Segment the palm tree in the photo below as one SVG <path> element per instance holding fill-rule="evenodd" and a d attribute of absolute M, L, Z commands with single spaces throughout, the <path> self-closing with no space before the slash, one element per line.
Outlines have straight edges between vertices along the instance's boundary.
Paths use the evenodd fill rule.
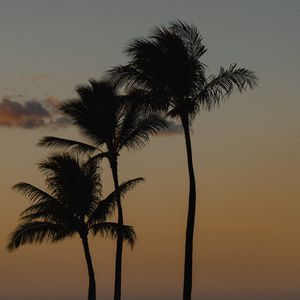
<path fill-rule="evenodd" d="M 100 81 L 90 80 L 90 85 L 79 86 L 76 90 L 78 97 L 64 103 L 61 108 L 64 114 L 71 118 L 72 122 L 79 128 L 84 137 L 88 140 L 89 144 L 50 136 L 44 137 L 38 145 L 50 147 L 61 147 L 65 149 L 70 149 L 74 151 L 108 159 L 112 174 L 115 189 L 117 193 L 116 198 L 118 217 L 118 223 L 121 227 L 124 222 L 123 211 L 120 199 L 119 189 L 118 158 L 122 149 L 126 148 L 135 150 L 141 148 L 149 140 L 149 136 L 157 133 L 160 128 L 166 127 L 166 123 L 162 117 L 154 113 L 147 113 L 143 111 L 129 101 L 130 95 L 122 96 L 121 92 L 115 84 L 109 80 L 104 80 Z M 115 279 L 114 300 L 121 300 L 121 286 L 122 264 L 123 242 L 122 233 L 117 238 L 115 269 Z"/>
<path fill-rule="evenodd" d="M 48 242 L 58 242 L 78 234 L 81 238 L 88 270 L 89 281 L 88 300 L 96 300 L 96 287 L 95 278 L 88 241 L 88 234 L 91 233 L 94 235 L 98 234 L 115 238 L 121 233 L 123 239 L 133 246 L 135 242 L 136 238 L 135 232 L 131 226 L 121 225 L 105 221 L 114 211 L 116 203 L 116 191 L 114 191 L 105 198 L 102 197 L 102 186 L 97 159 L 91 159 L 81 162 L 75 157 L 68 154 L 54 154 L 40 164 L 39 167 L 44 173 L 47 187 L 50 193 L 42 190 L 28 183 L 21 182 L 17 184 L 12 188 L 21 192 L 30 199 L 31 205 L 21 213 L 21 224 L 11 233 L 8 245 L 8 250 L 11 251 L 16 249 L 25 244 Z M 137 178 L 121 184 L 118 191 L 123 195 L 127 191 L 143 180 L 142 178 Z"/>
<path fill-rule="evenodd" d="M 201 108 L 209 109 L 231 94 L 235 88 L 240 92 L 256 86 L 257 80 L 254 72 L 243 68 L 237 68 L 234 63 L 227 69 L 221 68 L 219 74 L 206 76 L 206 65 L 199 60 L 207 50 L 202 43 L 202 38 L 195 26 L 184 23 L 180 21 L 172 22 L 168 27 L 156 27 L 148 38 L 133 39 L 125 51 L 129 58 L 129 64 L 113 68 L 109 73 L 120 86 L 124 85 L 128 90 L 135 89 L 137 95 L 141 94 L 139 100 L 142 106 L 153 110 L 166 112 L 168 116 L 180 119 L 182 125 L 185 139 L 189 178 L 189 195 L 185 250 L 184 278 L 183 299 L 190 300 L 192 288 L 192 267 L 193 239 L 196 204 L 196 188 L 193 164 L 190 131 L 190 125 L 194 118 Z"/>

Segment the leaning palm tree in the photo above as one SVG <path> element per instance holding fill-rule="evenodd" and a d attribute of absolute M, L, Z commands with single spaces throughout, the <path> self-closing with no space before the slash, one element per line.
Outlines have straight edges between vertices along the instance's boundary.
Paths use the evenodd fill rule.
<path fill-rule="evenodd" d="M 88 236 L 90 232 L 94 235 L 98 234 L 115 238 L 121 234 L 123 239 L 133 246 L 136 239 L 135 232 L 131 226 L 122 225 L 122 227 L 115 223 L 106 221 L 109 216 L 113 213 L 116 205 L 116 190 L 103 199 L 102 194 L 102 185 L 99 171 L 98 162 L 96 158 L 81 161 L 77 158 L 68 154 L 54 154 L 40 164 L 39 167 L 44 173 L 46 183 L 49 193 L 38 188 L 28 183 L 21 182 L 17 184 L 12 188 L 21 192 L 30 199 L 31 205 L 21 213 L 21 224 L 11 233 L 8 245 L 8 250 L 12 251 L 23 245 L 27 244 L 47 242 L 58 242 L 78 234 L 81 238 L 88 270 L 89 280 L 88 300 L 96 300 L 96 287 L 94 271 L 88 241 Z M 144 179 L 137 178 L 121 184 L 118 191 L 122 195 Z"/>
<path fill-rule="evenodd" d="M 169 27 L 156 27 L 148 38 L 134 39 L 124 51 L 129 57 L 129 63 L 114 68 L 108 72 L 119 85 L 125 85 L 129 91 L 133 89 L 142 106 L 157 111 L 162 111 L 171 117 L 178 118 L 181 122 L 185 138 L 189 178 L 189 195 L 185 250 L 184 278 L 183 299 L 190 300 L 192 288 L 192 268 L 193 240 L 196 204 L 196 187 L 192 156 L 192 149 L 190 133 L 190 125 L 194 118 L 201 108 L 209 109 L 231 94 L 235 88 L 240 92 L 256 86 L 257 80 L 254 72 L 243 68 L 237 68 L 234 63 L 227 69 L 221 68 L 219 74 L 206 76 L 206 66 L 200 60 L 206 49 L 202 43 L 202 39 L 196 27 L 179 21 L 171 23 Z"/>
<path fill-rule="evenodd" d="M 76 90 L 78 97 L 65 102 L 62 106 L 61 109 L 66 116 L 70 117 L 71 121 L 79 128 L 82 134 L 86 138 L 87 143 L 81 142 L 50 136 L 44 137 L 38 145 L 50 147 L 60 147 L 77 152 L 91 155 L 95 155 L 95 157 L 108 159 L 112 174 L 115 189 L 117 193 L 116 198 L 118 217 L 118 223 L 121 227 L 124 222 L 123 210 L 120 199 L 119 187 L 118 160 L 121 150 L 125 149 L 139 149 L 149 140 L 149 136 L 157 133 L 159 129 L 166 127 L 166 122 L 158 114 L 146 112 L 130 102 L 131 95 L 123 96 L 117 86 L 111 80 L 104 80 L 100 81 L 90 80 L 90 85 L 79 86 Z M 121 233 L 117 238 L 115 269 L 115 277 L 114 300 L 121 300 L 121 283 L 122 267 L 123 237 Z"/>

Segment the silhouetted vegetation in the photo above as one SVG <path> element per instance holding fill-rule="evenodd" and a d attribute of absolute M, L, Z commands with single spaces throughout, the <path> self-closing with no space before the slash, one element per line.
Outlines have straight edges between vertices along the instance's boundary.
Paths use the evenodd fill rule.
<path fill-rule="evenodd" d="M 209 109 L 223 100 L 235 89 L 241 92 L 256 86 L 257 79 L 253 71 L 242 68 L 237 68 L 235 64 L 230 65 L 228 69 L 222 67 L 217 75 L 206 75 L 207 66 L 200 60 L 207 50 L 202 42 L 202 38 L 195 26 L 184 23 L 180 21 L 172 22 L 168 27 L 156 27 L 148 37 L 133 40 L 125 50 L 130 60 L 128 64 L 114 68 L 109 73 L 118 84 L 123 85 L 129 90 L 133 89 L 142 96 L 136 99 L 143 106 L 151 110 L 165 112 L 168 116 L 180 119 L 184 131 L 189 175 L 189 196 L 185 251 L 184 279 L 183 300 L 190 300 L 192 288 L 192 266 L 193 240 L 196 204 L 196 187 L 192 156 L 192 149 L 190 133 L 190 125 L 200 109 Z"/>
<path fill-rule="evenodd" d="M 121 200 L 125 193 L 143 180 L 141 177 L 121 183 L 119 177 L 119 156 L 122 149 L 133 150 L 142 148 L 149 140 L 151 135 L 157 134 L 159 130 L 167 128 L 167 118 L 175 118 L 181 122 L 185 139 L 189 182 L 188 210 L 186 232 L 184 269 L 183 300 L 192 300 L 193 245 L 196 204 L 196 183 L 193 162 L 190 128 L 192 122 L 200 110 L 209 110 L 223 101 L 234 91 L 242 92 L 257 86 L 257 77 L 253 71 L 231 64 L 227 69 L 222 67 L 217 75 L 207 74 L 207 67 L 201 59 L 207 50 L 203 44 L 201 35 L 195 26 L 177 20 L 166 26 L 156 27 L 148 37 L 135 39 L 124 49 L 129 59 L 128 63 L 111 69 L 106 79 L 98 81 L 90 79 L 89 83 L 76 88 L 77 97 L 65 101 L 60 109 L 80 131 L 84 141 L 76 141 L 47 135 L 39 142 L 40 146 L 52 147 L 70 151 L 71 154 L 54 154 L 38 165 L 44 174 L 49 193 L 27 183 L 19 183 L 13 187 L 30 199 L 31 205 L 21 213 L 21 224 L 11 233 L 8 250 L 13 250 L 25 244 L 60 241 L 76 234 L 81 238 L 87 264 L 89 279 L 88 299 L 96 300 L 96 286 L 91 255 L 89 250 L 88 239 L 89 234 L 108 236 L 116 239 L 114 300 L 120 300 L 122 288 L 122 264 L 123 242 L 127 241 L 132 247 L 137 238 L 132 227 L 124 224 L 124 218 Z M 103 200 L 99 164 L 103 159 L 107 159 L 110 167 L 115 190 Z M 116 209 L 117 213 L 117 223 L 107 221 Z"/>
<path fill-rule="evenodd" d="M 159 129 L 166 127 L 166 123 L 162 117 L 155 113 L 150 112 L 146 112 L 134 104 L 130 99 L 131 95 L 127 93 L 126 97 L 121 95 L 117 85 L 108 80 L 98 81 L 90 80 L 90 84 L 81 86 L 76 89 L 78 97 L 65 102 L 61 108 L 65 115 L 71 118 L 73 124 L 77 126 L 83 135 L 90 144 L 53 137 L 50 136 L 43 138 L 38 145 L 52 147 L 60 147 L 84 154 L 95 155 L 99 158 L 104 158 L 108 159 L 112 174 L 114 185 L 117 192 L 116 200 L 118 215 L 118 224 L 123 225 L 124 220 L 123 211 L 120 199 L 119 189 L 118 158 L 120 152 L 123 148 L 132 149 L 139 149 L 149 140 L 149 136 L 157 133 Z M 122 235 L 118 235 L 117 242 L 115 269 L 115 288 L 114 299 L 121 299 L 121 283 L 123 240 Z"/>
<path fill-rule="evenodd" d="M 87 264 L 89 279 L 89 283 L 88 300 L 96 300 L 96 285 L 94 271 L 88 241 L 89 232 L 93 235 L 99 234 L 103 236 L 108 236 L 115 238 L 119 235 L 132 246 L 134 245 L 136 238 L 135 232 L 131 226 L 123 225 L 107 221 L 107 218 L 111 216 L 116 206 L 117 191 L 114 191 L 105 198 L 102 198 L 102 184 L 99 170 L 98 161 L 96 158 L 89 159 L 85 161 L 81 161 L 77 158 L 68 154 L 54 154 L 46 160 L 40 163 L 39 167 L 44 174 L 46 183 L 49 193 L 42 190 L 28 183 L 21 182 L 15 185 L 14 189 L 23 193 L 31 201 L 31 205 L 21 213 L 21 223 L 11 234 L 8 246 L 9 251 L 14 250 L 25 244 L 48 242 L 57 242 L 75 236 L 77 233 L 81 239 Z M 122 195 L 138 183 L 144 180 L 141 177 L 125 182 L 120 185 L 118 193 Z"/>

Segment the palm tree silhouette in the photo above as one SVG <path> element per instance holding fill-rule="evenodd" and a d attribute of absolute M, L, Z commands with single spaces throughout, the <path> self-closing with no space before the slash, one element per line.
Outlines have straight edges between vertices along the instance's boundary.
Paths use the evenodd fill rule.
<path fill-rule="evenodd" d="M 206 65 L 199 60 L 207 50 L 202 43 L 202 38 L 195 26 L 176 20 L 167 27 L 156 27 L 148 38 L 134 39 L 124 51 L 130 59 L 128 64 L 115 67 L 108 72 L 119 85 L 124 85 L 129 91 L 134 88 L 136 97 L 144 107 L 157 111 L 164 111 L 169 116 L 180 119 L 184 131 L 189 177 L 189 195 L 185 250 L 184 279 L 183 300 L 190 300 L 192 288 L 192 268 L 193 240 L 196 204 L 196 188 L 193 164 L 190 131 L 190 124 L 201 108 L 209 109 L 231 94 L 235 87 L 240 92 L 256 86 L 257 80 L 254 72 L 243 68 L 237 68 L 234 63 L 227 69 L 221 68 L 218 75 L 206 75 Z"/>
<path fill-rule="evenodd" d="M 117 192 L 115 190 L 105 198 L 102 198 L 102 184 L 98 164 L 98 159 L 94 158 L 83 161 L 69 154 L 54 154 L 40 164 L 39 167 L 44 174 L 47 187 L 50 192 L 50 194 L 28 183 L 21 182 L 17 184 L 12 188 L 21 192 L 30 199 L 31 205 L 21 213 L 21 224 L 11 233 L 7 247 L 9 251 L 14 250 L 25 244 L 48 242 L 56 242 L 73 237 L 76 233 L 80 236 L 82 243 L 86 260 L 89 278 L 88 300 L 96 300 L 96 287 L 94 271 L 88 241 L 88 234 L 91 233 L 94 235 L 98 234 L 115 238 L 120 235 L 132 246 L 134 245 L 136 238 L 135 232 L 131 226 L 121 225 L 115 223 L 106 221 L 115 209 Z M 144 179 L 137 178 L 120 184 L 119 191 L 122 195 Z"/>
<path fill-rule="evenodd" d="M 78 152 L 96 156 L 102 158 L 108 158 L 117 195 L 116 199 L 118 215 L 118 223 L 121 227 L 124 221 L 122 205 L 121 204 L 119 191 L 118 158 L 122 149 L 139 149 L 149 140 L 149 136 L 157 133 L 159 129 L 166 127 L 166 123 L 162 117 L 155 113 L 148 113 L 140 109 L 130 99 L 130 95 L 123 96 L 117 86 L 110 80 L 105 80 L 99 81 L 91 80 L 89 85 L 79 86 L 76 90 L 78 97 L 70 100 L 66 102 L 62 105 L 61 109 L 72 121 L 80 130 L 84 137 L 88 140 L 89 144 L 81 142 L 50 136 L 44 137 L 38 144 L 42 146 L 53 147 L 60 147 Z M 114 300 L 121 300 L 121 285 L 122 265 L 123 239 L 122 235 L 118 235 L 117 240 L 115 270 L 115 277 Z"/>

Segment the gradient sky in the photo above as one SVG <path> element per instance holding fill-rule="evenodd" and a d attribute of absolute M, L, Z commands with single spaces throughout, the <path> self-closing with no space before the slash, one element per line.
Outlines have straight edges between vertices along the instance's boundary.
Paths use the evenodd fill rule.
<path fill-rule="evenodd" d="M 216 72 L 221 65 L 226 66 L 233 62 L 256 71 L 260 81 L 259 88 L 241 95 L 235 95 L 218 109 L 209 113 L 201 112 L 193 126 L 193 148 L 198 187 L 198 200 L 194 255 L 194 300 L 300 300 L 300 102 L 299 90 L 300 34 L 300 2 L 296 0 L 256 0 L 138 1 L 18 0 L 1 0 L 0 7 L 1 58 L 0 63 L 0 115 L 1 165 L 0 198 L 0 298 L 4 300 L 77 300 L 86 298 L 87 276 L 82 249 L 78 238 L 55 245 L 25 246 L 13 253 L 6 253 L 5 246 L 9 232 L 16 226 L 19 214 L 29 203 L 10 189 L 13 184 L 23 180 L 43 188 L 43 181 L 35 164 L 45 157 L 48 152 L 35 146 L 41 137 L 48 134 L 78 139 L 77 131 L 68 127 L 61 127 L 63 119 L 50 117 L 56 111 L 52 103 L 73 96 L 75 86 L 92 78 L 101 78 L 104 71 L 127 60 L 122 51 L 130 39 L 148 34 L 151 28 L 178 18 L 193 23 L 199 28 L 208 51 L 204 58 L 210 72 Z M 155 137 L 143 151 L 136 153 L 124 153 L 120 159 L 122 180 L 140 176 L 146 177 L 146 183 L 130 193 L 124 203 L 126 223 L 135 226 L 139 238 L 134 251 L 126 248 L 124 262 L 124 300 L 181 300 L 184 236 L 187 202 L 187 174 L 183 136 L 175 135 Z M 114 242 L 97 238 L 91 244 L 97 280 L 98 299 L 112 299 Z M 104 171 L 105 191 L 110 192 L 112 186 L 109 175 Z M 27 114 L 30 109 L 29 104 L 35 106 L 35 114 Z M 15 112 L 23 111 L 21 120 Z"/>

